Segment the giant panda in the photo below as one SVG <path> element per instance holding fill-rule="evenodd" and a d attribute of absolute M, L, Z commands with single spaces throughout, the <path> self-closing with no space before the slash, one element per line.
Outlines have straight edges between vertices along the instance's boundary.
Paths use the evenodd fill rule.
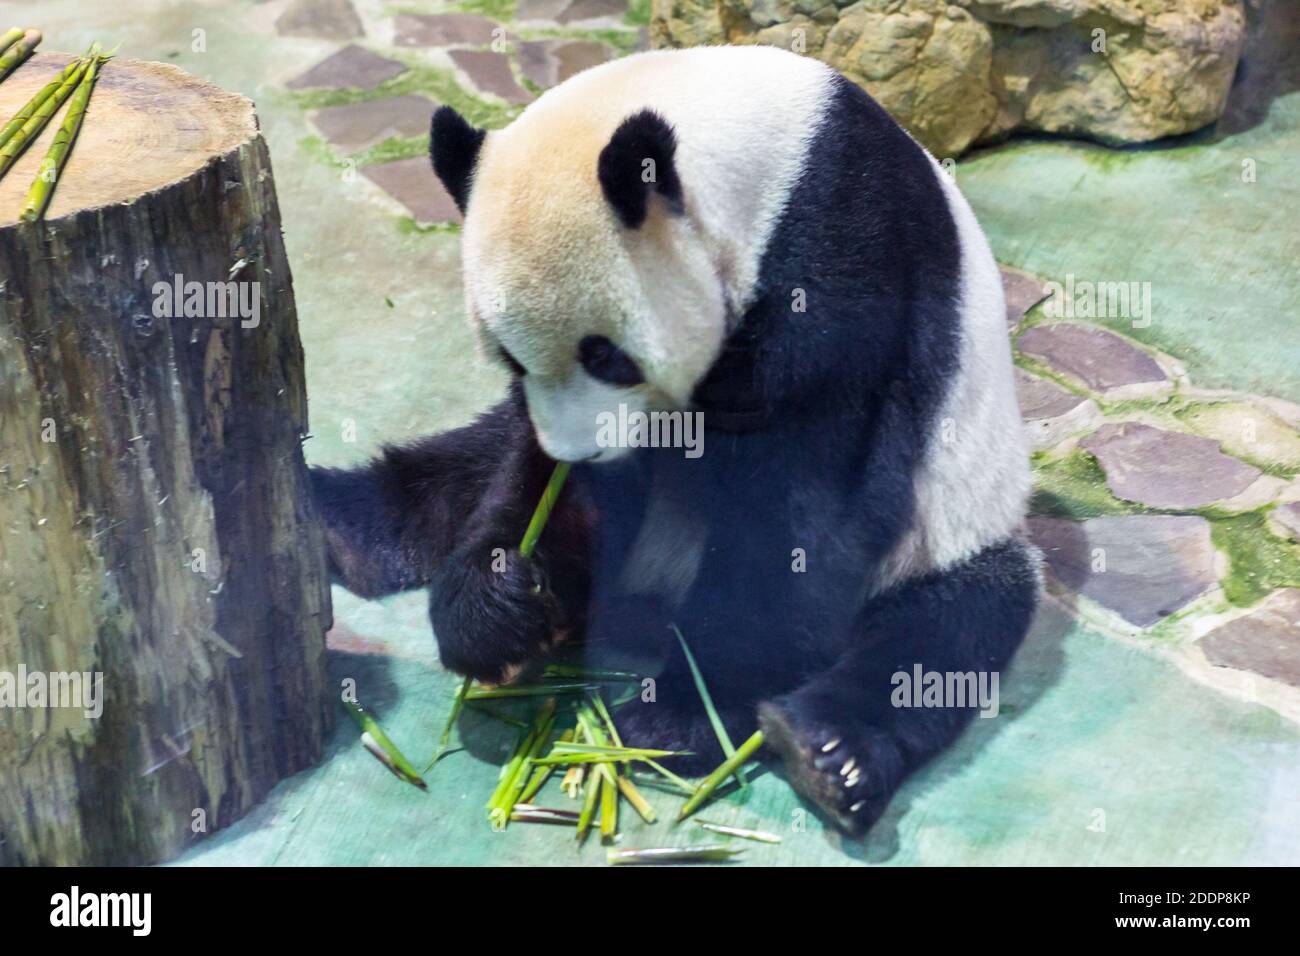
<path fill-rule="evenodd" d="M 512 375 L 507 397 L 473 424 L 402 447 L 390 447 L 364 468 L 312 471 L 335 580 L 363 597 L 428 587 L 431 623 L 445 667 L 487 681 L 509 681 L 561 643 L 578 643 L 592 655 L 623 646 L 661 655 L 653 699 L 633 699 L 614 716 L 625 743 L 691 751 L 687 771 L 716 765 L 720 750 L 672 627 L 681 628 L 734 740 L 760 727 L 795 789 L 844 832 L 860 835 L 881 813 L 906 774 L 950 743 L 978 706 L 898 707 L 896 674 L 998 672 L 1025 636 L 1039 591 L 1037 557 L 1020 532 L 1030 482 L 997 266 L 969 205 L 935 161 L 864 92 L 822 63 L 770 47 L 716 47 L 636 54 L 581 73 L 541 96 L 506 128 L 485 133 L 445 106 L 432 117 L 431 163 L 464 215 L 462 246 L 466 309 L 485 351 Z M 597 440 L 597 418 L 621 405 L 627 410 L 702 413 L 703 453 L 689 458 L 680 448 L 608 447 Z M 517 544 L 556 460 L 574 465 L 537 552 L 525 560 Z"/>

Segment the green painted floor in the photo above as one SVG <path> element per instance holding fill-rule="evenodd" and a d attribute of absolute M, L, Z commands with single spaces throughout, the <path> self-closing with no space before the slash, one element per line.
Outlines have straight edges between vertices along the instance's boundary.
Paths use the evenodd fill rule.
<path fill-rule="evenodd" d="M 956 747 L 908 783 L 866 842 L 844 844 L 805 812 L 776 773 L 765 773 L 748 796 L 703 814 L 781 833 L 781 846 L 747 845 L 747 862 L 818 864 L 1275 864 L 1300 862 L 1300 729 L 1263 707 L 1239 702 L 1191 680 L 1151 651 L 1090 633 L 1049 608 L 1002 685 L 1002 717 L 977 723 Z M 282 3 L 113 3 L 44 0 L 38 11 L 49 49 L 81 49 L 97 38 L 133 57 L 167 60 L 254 98 L 273 159 L 306 351 L 313 437 L 306 447 L 310 462 L 337 465 L 360 461 L 380 445 L 463 423 L 499 396 L 505 382 L 476 356 L 459 301 L 457 234 L 406 229 L 369 184 L 322 160 L 303 112 L 282 85 L 333 49 L 328 43 L 277 40 L 265 25 Z M 1001 260 L 1049 277 L 1152 282 L 1154 320 L 1148 329 L 1122 329 L 1183 359 L 1196 381 L 1300 400 L 1300 359 L 1296 346 L 1300 188 L 1292 167 L 1300 151 L 1300 92 L 1283 92 L 1246 128 L 1165 148 L 1118 153 L 1064 142 L 1019 142 L 961 161 L 958 174 Z M 447 756 L 422 793 L 390 777 L 361 747 L 343 712 L 322 765 L 286 781 L 248 817 L 205 840 L 180 861 L 186 864 L 551 864 L 603 862 L 595 840 L 579 851 L 566 831 L 522 824 L 491 833 L 481 808 L 513 732 L 485 718 L 466 718 L 461 729 L 474 746 Z M 444 721 L 455 679 L 438 668 L 421 594 L 368 603 L 335 588 L 334 677 L 356 679 L 359 693 L 398 744 L 422 767 Z M 661 823 L 648 832 L 625 812 L 623 846 L 678 844 L 693 834 Z M 1255 159 L 1258 182 L 1241 183 L 1242 159 Z M 206 53 L 190 49 L 195 28 L 206 30 Z M 651 796 L 666 817 L 676 798 Z"/>

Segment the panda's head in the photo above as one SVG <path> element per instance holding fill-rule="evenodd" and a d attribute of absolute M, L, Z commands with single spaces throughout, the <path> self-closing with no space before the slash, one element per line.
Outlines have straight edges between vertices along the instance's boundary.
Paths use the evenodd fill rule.
<path fill-rule="evenodd" d="M 651 109 L 620 113 L 598 109 L 588 113 L 552 106 L 544 96 L 509 127 L 489 133 L 474 128 L 452 109 L 442 106 L 433 117 L 431 145 L 433 167 L 465 216 L 462 247 L 468 312 L 488 353 L 521 378 L 533 424 L 543 449 L 556 460 L 610 460 L 625 451 L 598 442 L 600 413 L 683 409 L 720 351 L 727 325 L 728 297 L 704 238 L 692 227 L 679 170 L 678 143 L 670 123 Z"/>

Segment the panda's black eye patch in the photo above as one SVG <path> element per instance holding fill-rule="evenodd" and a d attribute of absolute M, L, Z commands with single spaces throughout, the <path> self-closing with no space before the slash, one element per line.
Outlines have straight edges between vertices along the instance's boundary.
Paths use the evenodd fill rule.
<path fill-rule="evenodd" d="M 498 345 L 498 352 L 501 359 L 509 368 L 514 375 L 522 377 L 526 374 L 526 370 L 522 364 L 517 360 L 506 350 L 504 346 Z"/>
<path fill-rule="evenodd" d="M 579 342 L 578 359 L 584 369 L 593 377 L 613 385 L 631 387 L 642 383 L 644 378 L 638 366 L 625 352 L 604 336 L 587 336 Z"/>

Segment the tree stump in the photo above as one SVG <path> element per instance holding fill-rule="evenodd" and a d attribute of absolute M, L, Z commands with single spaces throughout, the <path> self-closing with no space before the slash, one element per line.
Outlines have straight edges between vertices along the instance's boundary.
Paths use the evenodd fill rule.
<path fill-rule="evenodd" d="M 116 59 L 104 66 L 80 134 L 43 223 L 17 223 L 18 211 L 60 117 L 0 183 L 0 864 L 136 864 L 163 860 L 243 814 L 279 780 L 316 762 L 334 713 L 326 689 L 324 635 L 331 621 L 323 542 L 300 444 L 308 426 L 302 352 L 268 153 L 249 100 L 206 84 L 169 65 Z M 35 56 L 0 86 L 0 116 L 8 117 L 70 60 L 65 54 Z M 102 675 L 102 713 L 95 715 L 95 675 Z"/>

